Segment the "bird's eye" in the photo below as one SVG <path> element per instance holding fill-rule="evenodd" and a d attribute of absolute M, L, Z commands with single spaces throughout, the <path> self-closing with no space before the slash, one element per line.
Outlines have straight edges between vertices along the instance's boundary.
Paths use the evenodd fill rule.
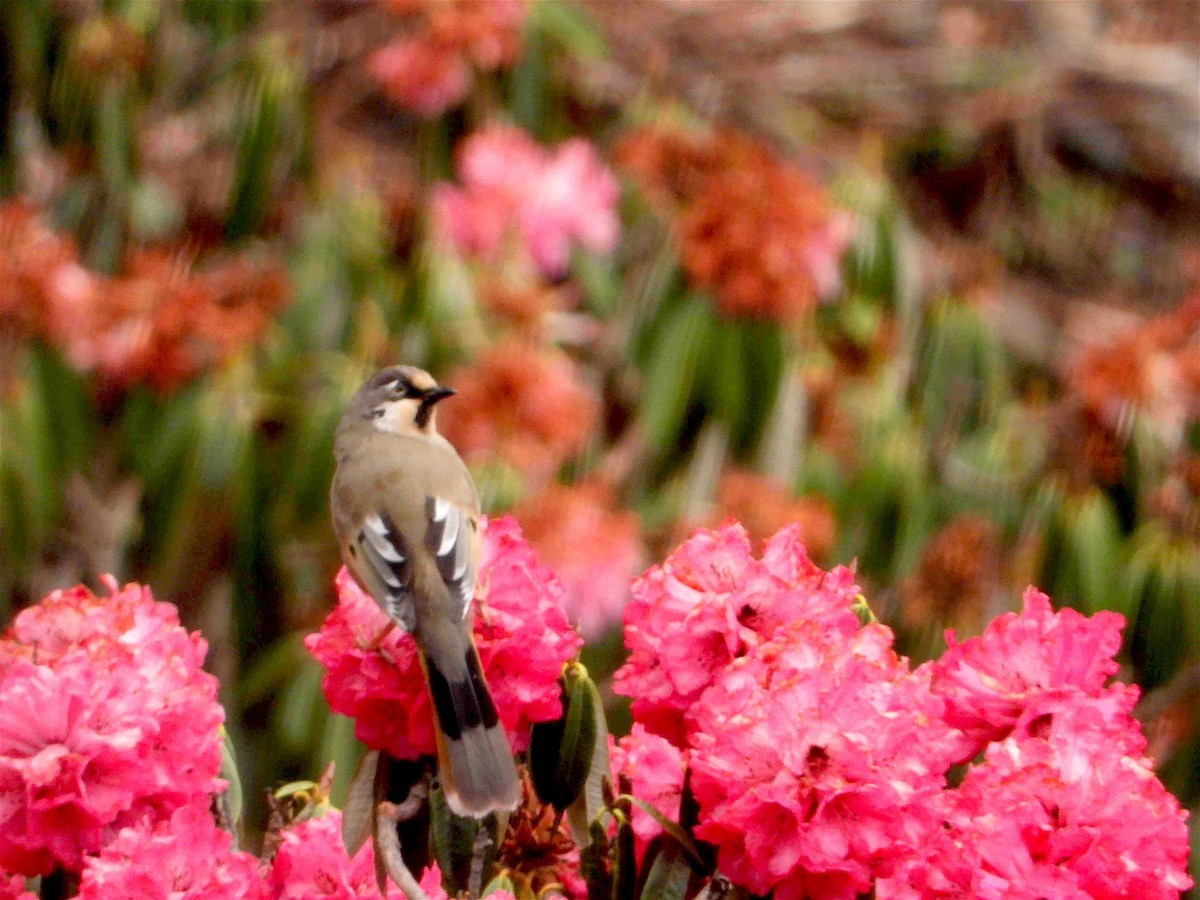
<path fill-rule="evenodd" d="M 410 389 L 409 384 L 402 380 L 397 380 L 391 384 L 391 395 L 396 399 L 401 399 L 409 395 Z"/>

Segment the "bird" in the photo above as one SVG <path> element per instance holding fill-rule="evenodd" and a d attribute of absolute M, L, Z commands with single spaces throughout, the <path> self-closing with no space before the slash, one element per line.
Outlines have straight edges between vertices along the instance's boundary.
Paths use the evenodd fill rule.
<path fill-rule="evenodd" d="M 411 634 L 417 646 L 434 714 L 439 778 L 450 810 L 460 816 L 478 818 L 515 809 L 523 793 L 513 754 L 482 669 L 473 638 L 474 598 L 481 541 L 479 498 L 469 470 L 450 442 L 437 432 L 436 406 L 456 392 L 438 383 L 428 372 L 412 366 L 394 365 L 375 373 L 354 393 L 336 429 L 334 442 L 335 470 L 331 488 L 331 514 L 343 561 L 358 585 L 378 603 L 392 625 Z"/>

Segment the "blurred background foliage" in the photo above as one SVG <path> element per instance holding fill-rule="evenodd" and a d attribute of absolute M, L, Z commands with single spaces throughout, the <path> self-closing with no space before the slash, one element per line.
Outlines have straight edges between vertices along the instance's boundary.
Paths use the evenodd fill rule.
<path fill-rule="evenodd" d="M 424 366 L 460 389 L 443 426 L 471 463 L 490 514 L 512 511 L 565 584 L 599 679 L 619 665 L 619 619 L 629 580 L 694 527 L 737 516 L 758 540 L 795 520 L 819 562 L 855 564 L 873 605 L 915 660 L 940 653 L 946 626 L 971 635 L 1034 582 L 1061 604 L 1126 615 L 1125 673 L 1146 691 L 1139 709 L 1163 780 L 1195 810 L 1200 801 L 1200 126 L 1197 98 L 1200 7 L 1174 2 L 734 4 L 251 0 L 26 0 L 2 5 L 0 170 L 0 623 L 48 591 L 107 573 L 147 583 L 207 636 L 251 802 L 269 786 L 338 761 L 336 799 L 356 756 L 351 723 L 328 712 L 302 640 L 329 607 L 337 554 L 326 520 L 332 433 L 346 398 L 374 367 L 400 360 Z"/>

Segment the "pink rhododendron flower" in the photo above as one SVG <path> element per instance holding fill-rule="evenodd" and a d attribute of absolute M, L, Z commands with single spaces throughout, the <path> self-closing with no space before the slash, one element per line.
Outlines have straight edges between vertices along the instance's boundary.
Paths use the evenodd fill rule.
<path fill-rule="evenodd" d="M 1005 737 L 1031 702 L 1045 693 L 1066 689 L 1097 697 L 1104 689 L 1104 684 L 1119 668 L 1113 657 L 1121 646 L 1122 615 L 1103 611 L 1089 618 L 1069 608 L 1055 614 L 1046 595 L 1032 588 L 1024 594 L 1023 613 L 1007 613 L 996 618 L 982 636 L 958 643 L 952 630 L 947 631 L 948 650 L 931 665 L 933 690 L 947 702 L 946 722 L 964 732 L 965 740 L 958 761 L 974 757 L 987 743 Z"/>
<path fill-rule="evenodd" d="M 439 185 L 434 193 L 433 212 L 439 230 L 462 254 L 491 261 L 506 251 L 516 251 L 544 274 L 553 278 L 566 271 L 573 241 L 595 253 L 606 253 L 616 245 L 619 227 L 615 208 L 619 192 L 617 181 L 587 142 L 576 137 L 549 151 L 535 143 L 526 133 L 510 126 L 492 125 L 466 139 L 458 150 L 457 164 L 462 186 Z"/>
<path fill-rule="evenodd" d="M 613 772 L 627 776 L 631 781 L 633 795 L 651 805 L 673 821 L 678 821 L 685 769 L 683 753 L 666 739 L 649 732 L 639 723 L 635 723 L 630 734 L 613 743 L 609 749 Z M 637 850 L 640 859 L 648 843 L 662 831 L 661 825 L 646 811 L 634 807 L 632 823 L 638 845 Z"/>
<path fill-rule="evenodd" d="M 148 590 L 133 584 L 121 589 L 109 578 L 110 597 L 97 597 L 83 587 L 53 593 L 40 604 L 21 613 L 0 642 L 0 867 L 27 875 L 44 874 L 59 866 L 78 872 L 86 855 L 97 851 L 124 826 L 167 819 L 175 809 L 219 790 L 221 708 L 216 699 L 217 681 L 201 668 L 206 649 L 204 639 L 181 628 L 174 606 L 154 601 Z"/>
<path fill-rule="evenodd" d="M 1146 742 L 1125 701 L 1093 700 L 1076 693 L 1071 702 L 1051 702 L 1048 709 L 1023 719 L 1009 737 L 988 747 L 984 762 L 971 768 L 959 789 L 946 792 L 938 805 L 942 825 L 931 834 L 932 841 L 892 878 L 880 883 L 879 898 L 929 898 L 950 897 L 1003 898 L 1076 897 L 1103 900 L 1173 898 L 1192 884 L 1186 874 L 1187 842 L 1186 812 L 1154 775 L 1149 760 L 1136 755 Z"/>
<path fill-rule="evenodd" d="M 532 723 L 552 719 L 561 714 L 559 678 L 564 663 L 574 657 L 582 642 L 570 627 L 562 607 L 563 588 L 523 539 L 516 521 L 508 517 L 486 522 L 476 598 L 475 638 L 487 681 L 515 751 L 526 748 Z M 317 633 L 306 638 L 306 646 L 328 670 L 322 684 L 332 710 L 356 718 L 356 735 L 372 748 L 386 750 L 397 758 L 410 759 L 435 752 L 433 722 L 428 695 L 413 639 L 395 628 L 377 650 L 364 648 L 387 622 L 385 615 L 343 568 L 337 579 L 338 604 Z"/>
<path fill-rule="evenodd" d="M 634 719 L 681 747 L 685 746 L 685 714 L 729 664 L 771 639 L 780 626 L 799 619 L 850 636 L 860 625 L 851 607 L 859 593 L 852 572 L 842 566 L 827 572 L 818 568 L 807 556 L 796 526 L 787 527 L 766 542 L 761 560 L 754 557 L 749 536 L 741 526 L 733 522 L 715 530 L 701 530 L 674 551 L 663 564 L 651 568 L 631 585 L 632 598 L 625 610 L 625 642 L 631 656 L 614 677 L 614 690 L 632 698 Z"/>
<path fill-rule="evenodd" d="M 906 661 L 893 652 L 891 631 L 882 625 L 848 628 L 800 618 L 723 671 L 690 712 L 692 787 L 700 808 L 697 836 L 717 846 L 719 870 L 757 894 L 772 891 L 779 900 L 855 896 L 913 852 L 933 823 L 928 803 L 940 794 L 954 732 L 940 720 L 941 702 L 930 693 L 927 674 L 910 672 Z"/>
<path fill-rule="evenodd" d="M 119 897 L 143 900 L 209 900 L 220 898 L 243 900 L 266 900 L 267 895 L 257 857 L 250 854 L 231 850 L 231 835 L 216 826 L 206 805 L 191 804 L 178 809 L 170 818 L 154 827 L 126 828 L 96 857 L 89 858 L 83 871 L 78 898 L 82 900 L 108 900 Z"/>
<path fill-rule="evenodd" d="M 373 842 L 367 841 L 352 859 L 348 857 L 341 836 L 341 812 L 331 811 L 324 815 L 309 819 L 285 829 L 280 836 L 281 841 L 266 877 L 271 900 L 315 900 L 320 897 L 335 900 L 353 900 L 357 898 L 379 898 L 375 875 Z M 386 900 L 403 900 L 404 894 L 390 882 Z"/>

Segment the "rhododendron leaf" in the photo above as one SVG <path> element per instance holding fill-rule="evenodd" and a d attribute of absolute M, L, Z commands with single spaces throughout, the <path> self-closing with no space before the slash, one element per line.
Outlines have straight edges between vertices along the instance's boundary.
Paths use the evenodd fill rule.
<path fill-rule="evenodd" d="M 374 816 L 375 802 L 375 784 L 380 752 L 376 750 L 370 750 L 363 755 L 349 786 L 343 810 L 341 833 L 342 840 L 348 855 L 353 857 L 363 845 L 371 834 Z"/>
<path fill-rule="evenodd" d="M 652 355 L 645 378 L 641 413 L 649 442 L 656 449 L 666 448 L 674 442 L 689 407 L 697 372 L 713 320 L 709 304 L 701 297 L 689 295 L 674 309 L 669 312 L 659 332 L 658 351 Z"/>
<path fill-rule="evenodd" d="M 560 0 L 543 0 L 531 5 L 529 22 L 531 29 L 535 28 L 556 41 L 571 53 L 587 60 L 603 59 L 608 53 L 608 47 L 604 36 L 581 5 Z"/>
<path fill-rule="evenodd" d="M 574 840 L 582 850 L 590 844 L 591 825 L 604 807 L 604 783 L 611 775 L 608 740 L 608 731 L 603 705 L 596 687 L 590 678 L 586 678 L 590 712 L 593 718 L 593 731 L 592 752 L 586 778 L 582 788 L 567 810 L 566 818 Z"/>
<path fill-rule="evenodd" d="M 564 670 L 563 716 L 556 721 L 536 724 L 532 729 L 530 757 L 530 766 L 535 788 L 539 798 L 561 810 L 567 809 L 582 792 L 591 769 L 597 737 L 597 708 L 600 704 L 599 697 L 584 667 L 577 663 L 568 663 Z"/>
<path fill-rule="evenodd" d="M 476 840 L 480 828 L 486 827 L 495 832 L 494 819 L 481 821 L 454 815 L 446 804 L 444 792 L 439 788 L 430 793 L 430 816 L 434 855 L 442 874 L 445 883 L 465 888 L 469 881 Z M 492 848 L 484 859 L 484 871 L 491 867 L 498 841 L 493 833 Z"/>
<path fill-rule="evenodd" d="M 627 801 L 652 816 L 669 836 L 675 841 L 684 852 L 689 865 L 697 872 L 703 872 L 706 868 L 703 858 L 696 844 L 678 824 L 672 821 L 659 810 L 652 805 L 631 795 L 625 794 L 618 797 L 618 802 Z"/>

